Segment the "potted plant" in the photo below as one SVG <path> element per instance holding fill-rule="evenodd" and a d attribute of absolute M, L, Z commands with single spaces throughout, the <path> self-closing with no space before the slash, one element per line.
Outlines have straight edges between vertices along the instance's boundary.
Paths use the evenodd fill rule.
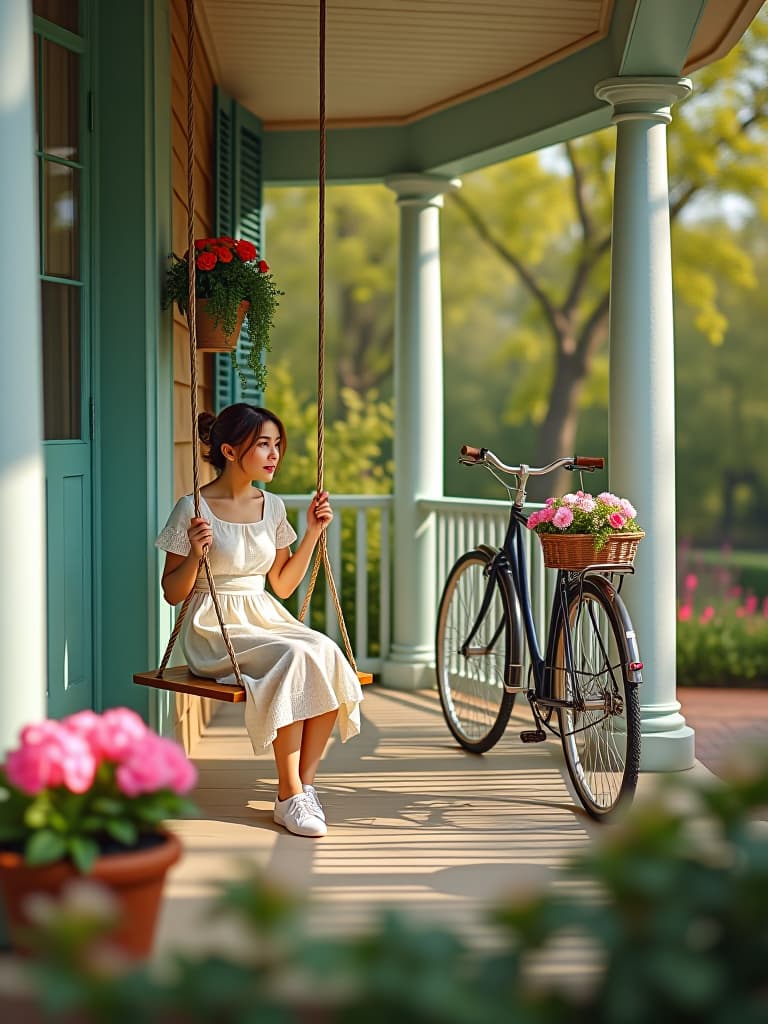
<path fill-rule="evenodd" d="M 592 563 L 632 564 L 639 544 L 645 534 L 637 523 L 635 509 L 629 500 L 606 491 L 594 496 L 580 490 L 558 498 L 548 497 L 543 508 L 535 511 L 528 518 L 528 527 L 539 535 L 542 544 L 545 566 L 579 571 Z"/>
<path fill-rule="evenodd" d="M 141 957 L 150 951 L 165 872 L 182 855 L 179 840 L 162 825 L 167 818 L 193 815 L 196 809 L 186 796 L 196 783 L 196 770 L 177 743 L 157 736 L 130 708 L 114 708 L 100 715 L 86 710 L 60 720 L 47 720 L 23 728 L 18 746 L 9 752 L 0 771 L 0 898 L 5 906 L 13 943 L 24 949 L 25 901 L 32 892 L 58 893 L 73 876 L 84 873 L 109 885 L 124 909 L 113 936 L 127 953 Z"/>
<path fill-rule="evenodd" d="M 263 390 L 265 383 L 264 352 L 268 350 L 274 313 L 282 293 L 277 287 L 267 262 L 259 257 L 256 247 L 250 241 L 222 236 L 218 238 L 205 238 L 194 241 L 197 348 L 207 351 L 228 351 L 245 387 L 243 374 L 237 360 L 236 347 L 243 321 L 246 325 L 249 338 L 247 362 L 255 378 L 257 389 Z M 180 258 L 172 254 L 166 282 L 164 306 L 175 303 L 186 317 L 189 297 L 189 252 Z"/>

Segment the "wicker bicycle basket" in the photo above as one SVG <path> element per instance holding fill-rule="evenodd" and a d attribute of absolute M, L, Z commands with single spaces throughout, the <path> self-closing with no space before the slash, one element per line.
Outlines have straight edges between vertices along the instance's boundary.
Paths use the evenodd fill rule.
<path fill-rule="evenodd" d="M 616 564 L 625 565 L 632 564 L 639 544 L 645 535 L 643 531 L 619 534 L 608 539 L 599 552 L 595 550 L 594 536 L 587 534 L 538 534 L 542 547 L 545 567 L 577 571 L 594 564 Z"/>

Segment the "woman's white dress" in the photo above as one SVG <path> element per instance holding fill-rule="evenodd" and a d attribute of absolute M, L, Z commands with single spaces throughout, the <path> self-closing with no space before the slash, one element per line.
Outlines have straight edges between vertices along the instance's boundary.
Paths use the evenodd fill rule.
<path fill-rule="evenodd" d="M 296 620 L 265 588 L 265 578 L 274 561 L 276 551 L 297 540 L 281 498 L 264 491 L 263 520 L 242 525 L 217 519 L 201 495 L 201 515 L 212 523 L 213 538 L 208 557 L 220 604 L 247 691 L 245 724 L 255 752 L 260 753 L 271 743 L 280 727 L 336 709 L 342 742 L 360 732 L 360 702 L 363 698 L 359 680 L 337 645 L 331 639 Z M 190 669 L 198 675 L 237 685 L 208 586 L 205 570 L 201 570 L 179 637 Z M 187 494 L 178 501 L 155 544 L 164 551 L 186 556 L 191 549 L 187 533 L 194 510 L 193 497 Z"/>

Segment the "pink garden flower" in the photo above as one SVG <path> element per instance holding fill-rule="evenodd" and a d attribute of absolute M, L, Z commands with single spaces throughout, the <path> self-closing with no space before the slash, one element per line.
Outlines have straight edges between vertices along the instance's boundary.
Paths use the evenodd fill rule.
<path fill-rule="evenodd" d="M 636 510 L 628 499 L 620 499 L 619 504 L 627 519 L 634 519 L 637 514 Z"/>
<path fill-rule="evenodd" d="M 691 620 L 692 614 L 692 605 L 687 603 L 681 606 L 678 611 L 678 619 L 682 622 Z"/>
<path fill-rule="evenodd" d="M 609 515 L 608 519 L 609 525 L 615 529 L 622 529 L 627 521 L 621 512 L 614 512 Z"/>
<path fill-rule="evenodd" d="M 601 492 L 598 496 L 598 500 L 609 506 L 621 507 L 621 503 L 622 499 L 611 493 L 612 492 Z"/>
<path fill-rule="evenodd" d="M 196 771 L 180 747 L 175 743 L 147 731 L 146 735 L 134 747 L 117 769 L 116 776 L 118 787 L 127 797 L 135 797 L 141 794 L 164 789 L 169 789 L 178 794 L 186 793 L 194 786 L 196 779 Z"/>
<path fill-rule="evenodd" d="M 711 621 L 714 617 L 715 613 L 714 607 L 708 604 L 703 610 L 700 617 L 700 621 L 702 624 L 706 624 Z"/>
<path fill-rule="evenodd" d="M 7 755 L 5 768 L 10 782 L 27 795 L 34 795 L 47 788 L 63 786 L 75 793 L 85 793 L 93 783 L 97 765 L 96 760 L 86 740 L 76 732 L 70 730 L 61 722 L 48 720 L 38 724 L 26 727 L 21 734 L 21 746 Z"/>

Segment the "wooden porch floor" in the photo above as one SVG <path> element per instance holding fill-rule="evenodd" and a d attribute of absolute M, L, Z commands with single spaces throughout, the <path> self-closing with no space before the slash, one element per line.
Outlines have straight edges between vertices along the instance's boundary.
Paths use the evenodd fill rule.
<path fill-rule="evenodd" d="M 277 882 L 296 888 L 307 896 L 307 926 L 314 932 L 337 933 L 364 928 L 382 908 L 398 907 L 421 921 L 443 922 L 479 946 L 493 940 L 483 913 L 506 895 L 557 882 L 557 869 L 600 828 L 577 807 L 567 785 L 559 745 L 554 741 L 524 747 L 517 734 L 531 720 L 527 704 L 521 696 L 506 735 L 493 751 L 479 758 L 460 750 L 446 729 L 436 692 L 401 693 L 376 686 L 366 687 L 362 734 L 345 744 L 332 740 L 317 784 L 329 821 L 328 836 L 315 840 L 292 836 L 271 822 L 276 782 L 271 754 L 254 758 L 244 727 L 242 705 L 223 706 L 192 753 L 200 773 L 196 797 L 203 813 L 199 819 L 172 823 L 185 845 L 185 855 L 169 877 L 156 946 L 158 958 L 173 949 L 236 948 L 240 940 L 230 926 L 206 918 L 215 882 L 240 865 L 256 866 Z M 642 775 L 639 795 L 654 785 L 654 776 Z M 562 966 L 573 963 L 574 950 L 563 949 Z"/>

